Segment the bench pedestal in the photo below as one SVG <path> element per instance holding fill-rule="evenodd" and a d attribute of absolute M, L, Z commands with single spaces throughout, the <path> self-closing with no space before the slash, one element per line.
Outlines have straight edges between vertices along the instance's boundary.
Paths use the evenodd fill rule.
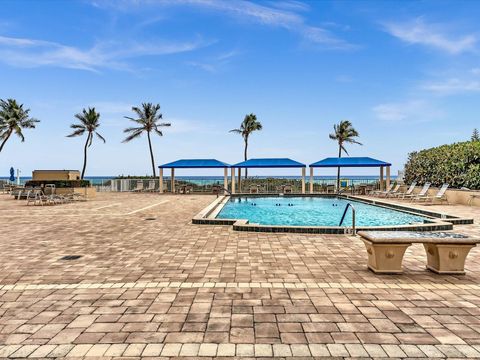
<path fill-rule="evenodd" d="M 403 272 L 402 266 L 402 262 L 405 251 L 412 243 L 375 244 L 366 239 L 362 239 L 366 248 L 368 256 L 368 268 L 376 273 L 385 273 L 394 274 Z"/>
<path fill-rule="evenodd" d="M 464 266 L 466 257 L 471 249 L 476 246 L 473 244 L 446 244 L 424 243 L 424 247 L 427 255 L 427 269 L 440 274 L 465 274 Z"/>

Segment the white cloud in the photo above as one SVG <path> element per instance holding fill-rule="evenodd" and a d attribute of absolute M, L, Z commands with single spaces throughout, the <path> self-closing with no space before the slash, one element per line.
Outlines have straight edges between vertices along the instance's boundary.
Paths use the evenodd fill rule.
<path fill-rule="evenodd" d="M 477 37 L 472 34 L 457 36 L 451 35 L 451 30 L 442 25 L 436 24 L 427 24 L 422 18 L 418 18 L 412 21 L 400 23 L 391 22 L 385 24 L 386 31 L 396 37 L 407 43 L 423 45 L 435 48 L 451 54 L 458 54 L 466 52 L 474 51 L 477 43 Z"/>
<path fill-rule="evenodd" d="M 440 95 L 449 95 L 461 93 L 476 92 L 480 92 L 480 80 L 475 79 L 473 80 L 465 80 L 457 78 L 451 78 L 444 81 L 428 83 L 423 85 L 423 89 L 434 93 Z"/>
<path fill-rule="evenodd" d="M 253 21 L 265 25 L 283 28 L 289 31 L 294 32 L 299 34 L 312 43 L 320 44 L 327 48 L 344 49 L 350 49 L 355 47 L 346 41 L 339 38 L 330 31 L 320 27 L 307 25 L 305 17 L 299 13 L 308 10 L 308 6 L 303 3 L 295 1 L 283 1 L 275 2 L 270 6 L 260 4 L 244 0 L 230 0 L 226 1 L 222 0 L 125 0 L 109 1 L 105 0 L 101 2 L 93 2 L 93 6 L 108 8 L 112 8 L 117 10 L 130 12 L 135 7 L 140 8 L 144 6 L 193 6 L 205 9 L 219 12 L 223 14 L 242 19 L 242 21 Z"/>
<path fill-rule="evenodd" d="M 412 101 L 379 104 L 372 109 L 377 119 L 388 123 L 407 122 L 426 122 L 443 116 L 443 112 L 441 110 L 437 109 L 428 102 L 421 100 L 410 100 Z"/>
<path fill-rule="evenodd" d="M 110 68 L 122 70 L 129 70 L 128 59 L 145 56 L 158 56 L 192 51 L 210 44 L 200 39 L 184 42 L 173 42 L 151 41 L 143 43 L 137 42 L 101 42 L 90 48 L 83 49 L 54 42 L 34 39 L 0 36 L 0 61 L 16 67 L 28 67 L 51 66 L 92 71 L 98 71 L 103 68 Z"/>
<path fill-rule="evenodd" d="M 196 67 L 208 72 L 213 73 L 217 72 L 223 68 L 234 58 L 240 54 L 240 52 L 236 50 L 230 50 L 232 51 L 224 52 L 212 57 L 208 57 L 207 59 L 200 61 L 188 61 L 187 64 L 191 66 Z"/>

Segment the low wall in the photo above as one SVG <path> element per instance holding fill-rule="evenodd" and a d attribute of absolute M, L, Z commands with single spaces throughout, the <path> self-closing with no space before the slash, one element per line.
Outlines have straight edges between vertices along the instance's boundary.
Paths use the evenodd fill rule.
<path fill-rule="evenodd" d="M 480 191 L 467 190 L 455 189 L 447 189 L 446 194 L 447 199 L 449 204 L 469 205 L 476 206 L 480 206 Z M 428 194 L 430 196 L 434 196 L 440 189 L 435 187 L 430 187 Z M 419 186 L 415 188 L 414 193 L 416 194 L 420 192 L 423 186 Z M 401 191 L 405 191 L 409 186 L 402 186 Z M 472 201 L 472 195 L 476 196 Z"/>
<path fill-rule="evenodd" d="M 87 199 L 94 199 L 96 196 L 96 191 L 95 187 L 74 187 L 73 192 L 79 194 L 83 196 Z M 61 195 L 63 195 L 71 193 L 72 191 L 72 188 L 56 188 L 55 190 L 56 194 Z"/>

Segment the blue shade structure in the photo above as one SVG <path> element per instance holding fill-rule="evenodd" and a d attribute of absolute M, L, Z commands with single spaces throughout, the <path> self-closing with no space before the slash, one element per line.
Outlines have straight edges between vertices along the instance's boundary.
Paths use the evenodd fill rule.
<path fill-rule="evenodd" d="M 392 165 L 389 163 L 379 160 L 368 157 L 348 157 L 342 158 L 334 157 L 330 157 L 316 162 L 309 165 L 309 167 L 370 167 L 387 167 Z"/>
<path fill-rule="evenodd" d="M 214 159 L 179 159 L 179 160 L 164 164 L 159 166 L 160 171 L 159 182 L 159 189 L 160 193 L 163 193 L 163 169 L 171 169 L 171 189 L 172 193 L 175 193 L 175 176 L 174 169 L 201 169 L 224 168 L 224 188 L 228 188 L 228 169 L 230 165 L 224 162 Z"/>
<path fill-rule="evenodd" d="M 310 193 L 313 193 L 313 168 L 325 168 L 334 167 L 338 168 L 351 167 L 361 168 L 370 167 L 380 167 L 380 190 L 384 190 L 383 175 L 384 168 L 387 168 L 386 175 L 386 186 L 388 187 L 390 184 L 390 171 L 391 163 L 371 158 L 372 157 L 346 157 L 342 158 L 336 157 L 329 157 L 311 164 L 309 165 L 310 169 Z"/>

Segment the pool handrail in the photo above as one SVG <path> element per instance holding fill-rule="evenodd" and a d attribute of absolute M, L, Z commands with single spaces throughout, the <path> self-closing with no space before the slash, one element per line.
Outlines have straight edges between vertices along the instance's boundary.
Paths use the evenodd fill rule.
<path fill-rule="evenodd" d="M 340 226 L 342 225 L 346 215 L 349 207 L 352 209 L 352 234 L 355 235 L 356 235 L 356 221 L 355 217 L 356 213 L 355 207 L 351 204 L 353 203 L 348 202 L 343 213 L 342 217 L 338 226 Z"/>

